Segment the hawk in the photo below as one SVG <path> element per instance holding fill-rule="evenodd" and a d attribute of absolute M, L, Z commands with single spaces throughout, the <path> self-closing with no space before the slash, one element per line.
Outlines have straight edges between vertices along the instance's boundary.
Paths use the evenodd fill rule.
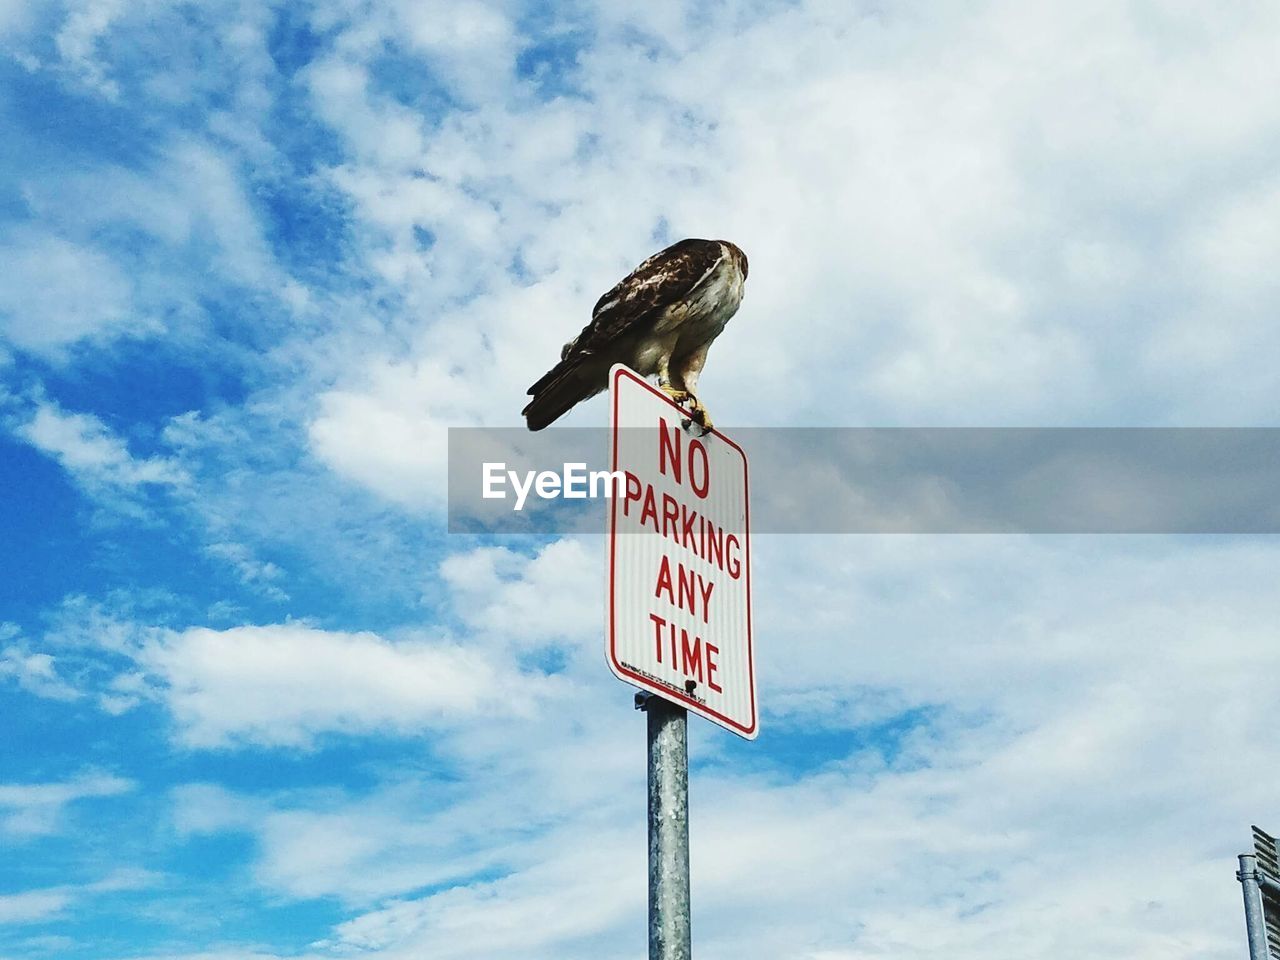
<path fill-rule="evenodd" d="M 696 384 L 711 345 L 740 306 L 748 270 L 747 256 L 735 244 L 724 240 L 684 239 L 649 257 L 597 301 L 589 324 L 561 350 L 561 360 L 527 391 L 533 397 L 522 412 L 531 431 L 542 430 L 579 402 L 605 390 L 611 365 L 622 362 L 644 376 L 657 376 L 659 388 L 678 404 L 688 403 L 690 415 L 706 432 L 712 428 L 709 416 L 696 395 Z"/>

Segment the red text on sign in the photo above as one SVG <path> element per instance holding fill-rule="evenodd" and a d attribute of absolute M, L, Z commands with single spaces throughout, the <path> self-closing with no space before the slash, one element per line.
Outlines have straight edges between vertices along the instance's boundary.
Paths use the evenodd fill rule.
<path fill-rule="evenodd" d="M 687 460 L 682 454 L 684 433 L 677 427 L 671 427 L 665 418 L 660 418 L 659 455 L 659 471 L 664 475 L 671 475 L 676 483 L 683 483 L 682 476 L 687 473 L 690 487 L 698 498 L 706 499 L 709 487 L 709 461 L 705 445 L 698 439 L 690 439 L 687 448 Z"/>
<path fill-rule="evenodd" d="M 633 504 L 640 504 L 639 524 L 683 547 L 736 580 L 742 575 L 742 545 L 739 537 L 716 524 L 667 493 L 658 494 L 652 484 L 642 483 L 635 474 L 627 471 L 623 504 L 623 516 L 629 516 Z"/>
<path fill-rule="evenodd" d="M 654 593 L 655 598 L 665 597 L 668 603 L 686 610 L 692 615 L 696 616 L 700 614 L 704 623 L 708 623 L 710 610 L 709 603 L 715 584 L 701 574 L 687 567 L 681 562 L 677 562 L 677 570 L 673 580 L 670 558 L 664 555 L 662 558 Z"/>
<path fill-rule="evenodd" d="M 673 623 L 651 612 L 649 616 L 655 630 L 655 650 L 657 661 L 678 668 L 687 677 L 703 682 L 705 669 L 705 682 L 709 688 L 718 693 L 723 693 L 722 686 L 714 679 L 719 667 L 717 660 L 720 648 L 709 642 L 704 642 L 696 635 L 691 637 L 687 629 L 678 627 Z"/>

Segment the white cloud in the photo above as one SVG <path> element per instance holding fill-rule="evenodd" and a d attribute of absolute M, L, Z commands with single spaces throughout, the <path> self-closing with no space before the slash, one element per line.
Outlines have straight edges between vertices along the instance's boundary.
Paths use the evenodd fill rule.
<path fill-rule="evenodd" d="M 356 908 L 366 908 L 402 891 L 462 882 L 477 871 L 505 868 L 513 856 L 522 856 L 520 842 L 527 825 L 527 808 L 471 788 L 464 779 L 405 776 L 371 794 L 351 798 L 335 790 L 291 792 L 270 798 L 235 793 L 210 784 L 186 784 L 173 791 L 175 825 L 183 837 L 232 831 L 252 836 L 258 853 L 251 873 L 259 885 L 291 900 L 330 896 Z"/>
<path fill-rule="evenodd" d="M 345 366 L 345 384 L 320 393 L 307 435 L 311 452 L 329 468 L 393 502 L 422 511 L 441 510 L 446 500 L 447 432 L 450 426 L 515 425 L 523 402 L 530 352 L 545 348 L 545 329 L 532 321 L 539 317 L 567 318 L 573 324 L 573 305 L 566 284 L 558 279 L 522 288 L 504 277 L 496 290 L 452 311 L 447 324 L 404 334 L 420 345 L 415 360 L 399 360 L 377 351 L 370 357 L 368 343 L 350 343 L 354 358 Z M 413 285 L 468 283 L 476 264 L 453 264 L 453 260 L 475 260 L 467 255 L 469 245 L 445 240 L 444 264 L 431 260 L 425 268 L 417 255 L 408 256 L 406 273 L 429 269 L 430 277 L 417 278 Z M 411 217 L 395 227 L 408 232 L 413 226 Z M 404 215 L 399 205 L 393 205 L 397 216 Z M 512 318 L 530 321 L 513 325 Z"/>
<path fill-rule="evenodd" d="M 163 685 L 163 697 L 179 725 L 181 739 L 190 746 L 213 747 L 239 740 L 270 746 L 307 746 L 317 734 L 328 732 L 415 734 L 489 711 L 512 717 L 526 713 L 547 686 L 536 678 L 518 676 L 488 661 L 481 653 L 449 642 L 408 639 L 393 642 L 371 633 L 342 633 L 289 623 L 216 630 L 195 627 L 151 642 L 138 654 L 139 663 Z"/>
<path fill-rule="evenodd" d="M 59 913 L 71 902 L 72 896 L 63 889 L 28 891 L 16 894 L 0 895 L 0 923 L 12 924 L 34 922 Z"/>
<path fill-rule="evenodd" d="M 258 130 L 270 109 L 262 73 L 274 69 L 266 49 L 264 11 L 228 9 L 207 9 L 209 36 L 203 36 L 183 13 L 149 2 L 128 7 L 97 1 L 72 5 L 64 31 L 78 49 L 73 70 L 91 84 L 118 94 L 117 80 L 106 63 L 111 56 L 127 61 L 119 77 L 125 101 L 198 95 L 198 90 L 176 88 L 179 81 L 217 85 L 223 104 L 243 110 L 206 135 L 179 128 L 148 139 L 143 161 L 128 165 L 107 151 L 101 155 L 36 147 L 31 164 L 16 170 L 12 178 L 26 216 L 7 225 L 0 252 L 7 268 L 0 280 L 0 336 L 17 351 L 67 367 L 90 360 L 121 338 L 149 339 L 164 334 L 166 356 L 184 352 L 196 364 L 245 363 L 251 356 L 230 340 L 250 339 L 261 349 L 280 339 L 286 325 L 313 310 L 311 294 L 277 263 L 254 191 L 240 172 L 243 161 L 267 178 L 275 175 L 282 161 Z M 234 94 L 193 66 L 207 51 L 182 48 L 185 43 L 217 49 L 224 70 L 241 69 Z M 162 90 L 139 91 L 136 59 L 168 65 L 154 81 Z M 54 83 L 57 69 L 42 72 L 39 82 Z M 101 61 L 92 52 L 109 36 Z M 236 310 L 221 308 L 232 297 Z M 181 106 L 166 102 L 160 112 Z"/>
<path fill-rule="evenodd" d="M 0 0 L 0 37 L 19 32 L 28 27 L 32 10 L 31 5 L 27 0 Z"/>
<path fill-rule="evenodd" d="M 54 656 L 43 653 L 30 653 L 16 646 L 0 648 L 0 678 L 10 677 L 22 688 L 33 694 L 50 699 L 69 701 L 79 698 L 80 692 L 57 673 Z"/>
<path fill-rule="evenodd" d="M 62 357 L 67 347 L 85 338 L 103 338 L 123 334 L 140 334 L 154 328 L 136 313 L 129 278 L 108 256 L 90 247 L 77 244 L 50 233 L 27 229 L 12 231 L 0 248 L 0 260 L 6 265 L 0 285 L 0 333 L 17 348 L 55 359 Z"/>
<path fill-rule="evenodd" d="M 12 838 L 34 837 L 58 831 L 66 807 L 78 800 L 119 796 L 134 789 L 135 784 L 130 780 L 106 774 L 88 773 L 68 781 L 48 783 L 22 784 L 0 784 L 0 830 Z"/>
<path fill-rule="evenodd" d="M 91 487 L 125 489 L 143 486 L 181 486 L 189 480 L 186 474 L 173 460 L 157 456 L 136 459 L 124 441 L 93 414 L 65 413 L 52 403 L 43 402 L 38 404 L 31 419 L 17 427 L 15 432 L 34 446 L 57 459 L 74 477 Z"/>
<path fill-rule="evenodd" d="M 274 563 L 257 559 L 245 544 L 224 541 L 208 544 L 205 549 L 211 555 L 228 563 L 237 574 L 241 582 L 268 598 L 279 602 L 288 601 L 289 595 L 276 583 L 283 577 L 284 571 Z"/>
<path fill-rule="evenodd" d="M 97 881 L 82 884 L 68 885 L 25 891 L 16 894 L 0 895 L 0 924 L 20 924 L 41 922 L 64 913 L 69 907 L 97 894 L 141 890 L 154 885 L 159 878 L 158 874 L 139 869 L 119 869 Z"/>
<path fill-rule="evenodd" d="M 567 944 L 579 944 L 587 957 L 618 957 L 635 954 L 644 911 L 644 856 L 634 831 L 595 830 L 585 843 L 566 830 L 542 848 L 548 859 L 508 878 L 450 888 L 433 897 L 396 902 L 337 927 L 332 943 L 339 948 L 375 951 L 377 956 L 406 956 L 424 948 L 443 960 L 483 955 L 492 958 L 562 956 Z M 631 936 L 599 938 L 601 931 L 632 927 Z M 469 931 L 463 939 L 451 933 L 462 930 Z"/>
<path fill-rule="evenodd" d="M 448 395 L 453 380 L 447 376 L 421 376 L 417 373 L 393 368 L 386 371 L 376 392 L 332 391 L 320 397 L 321 413 L 309 427 L 309 438 L 316 455 L 330 467 L 395 502 L 413 507 L 440 506 L 446 466 L 446 429 L 437 419 L 402 407 L 407 393 L 422 397 Z"/>
<path fill-rule="evenodd" d="M 211 265 L 228 281 L 287 299 L 293 294 L 293 284 L 279 269 L 263 234 L 262 225 L 231 159 L 214 145 L 193 140 L 177 140 L 168 149 L 161 175 L 170 198 L 185 207 L 184 213 L 192 218 L 194 234 L 202 241 L 209 243 Z"/>
<path fill-rule="evenodd" d="M 124 12 L 126 6 L 118 0 L 78 0 L 72 4 L 65 22 L 54 40 L 64 62 L 76 71 L 87 85 L 106 97 L 114 99 L 120 94 L 117 84 L 107 76 L 105 67 L 97 55 L 97 46 L 101 38 Z"/>
<path fill-rule="evenodd" d="M 472 629 L 487 635 L 501 637 L 514 647 L 537 647 L 554 641 L 574 646 L 603 629 L 604 618 L 602 582 L 599 573 L 603 561 L 598 542 L 568 538 L 547 545 L 531 558 L 517 554 L 506 548 L 478 548 L 469 552 L 451 554 L 442 564 L 441 575 L 452 590 L 452 605 L 458 616 Z"/>

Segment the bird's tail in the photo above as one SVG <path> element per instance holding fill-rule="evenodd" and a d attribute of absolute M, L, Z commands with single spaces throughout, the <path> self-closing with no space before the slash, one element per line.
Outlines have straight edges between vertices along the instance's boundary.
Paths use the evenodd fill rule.
<path fill-rule="evenodd" d="M 557 419 L 579 402 L 599 392 L 603 388 L 590 383 L 581 370 L 577 358 L 571 361 L 561 361 L 531 387 L 527 393 L 533 397 L 522 412 L 531 431 L 541 430 Z"/>

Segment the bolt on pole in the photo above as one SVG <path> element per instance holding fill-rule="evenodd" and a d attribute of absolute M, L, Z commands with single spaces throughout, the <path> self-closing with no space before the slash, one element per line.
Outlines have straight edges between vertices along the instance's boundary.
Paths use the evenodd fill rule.
<path fill-rule="evenodd" d="M 1250 960 L 1269 960 L 1264 913 L 1255 856 L 1251 855 L 1239 855 L 1240 868 L 1236 875 L 1242 886 L 1243 893 Z"/>
<path fill-rule="evenodd" d="M 691 960 L 691 940 L 688 813 L 687 713 L 685 709 L 660 697 L 643 694 L 637 696 L 637 707 L 647 713 L 648 766 L 649 960 Z"/>

